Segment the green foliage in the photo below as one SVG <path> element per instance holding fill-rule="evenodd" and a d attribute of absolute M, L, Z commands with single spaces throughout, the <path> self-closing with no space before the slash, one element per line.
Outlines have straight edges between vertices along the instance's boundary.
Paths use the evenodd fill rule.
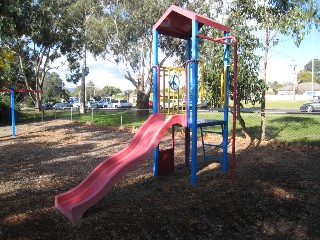
<path fill-rule="evenodd" d="M 269 88 L 278 89 L 284 86 L 284 85 L 276 81 L 271 83 L 269 81 L 268 86 Z"/>
<path fill-rule="evenodd" d="M 111 86 L 105 86 L 101 91 L 101 96 L 103 97 L 112 96 L 116 94 L 121 93 L 121 90 L 118 88 Z"/>
<path fill-rule="evenodd" d="M 248 25 L 238 9 L 244 6 L 239 6 L 235 3 L 229 10 L 229 16 L 227 20 L 227 24 L 232 30 L 231 35 L 235 36 L 238 42 L 238 68 L 237 79 L 238 83 L 237 90 L 237 97 L 239 101 L 250 102 L 253 104 L 257 102 L 261 101 L 261 90 L 267 86 L 258 78 L 259 66 L 260 58 L 255 54 L 255 50 L 261 46 L 257 38 L 252 34 L 253 28 Z M 206 65 L 205 77 L 206 85 L 206 98 L 209 104 L 215 106 L 221 106 L 220 95 L 220 75 L 223 68 L 223 46 L 219 44 L 210 42 L 204 42 L 202 46 L 203 49 L 201 53 L 204 56 Z M 231 92 L 233 93 L 233 58 L 234 60 L 233 52 L 233 46 L 232 43 L 230 51 L 231 53 L 231 64 L 229 68 L 231 76 L 230 87 Z M 208 34 L 215 37 L 222 37 L 223 33 L 216 30 L 210 30 Z M 237 18 L 237 22 L 233 20 Z"/>
<path fill-rule="evenodd" d="M 81 79 L 82 75 L 81 62 L 85 56 L 86 51 L 92 52 L 96 55 L 100 54 L 105 48 L 106 31 L 103 28 L 102 20 L 103 10 L 100 0 L 78 0 L 70 2 L 65 9 L 65 17 L 62 22 L 62 31 L 68 34 L 63 35 L 61 51 L 67 57 L 69 72 L 70 72 L 67 76 L 67 80 L 76 84 Z"/>
<path fill-rule="evenodd" d="M 65 93 L 63 80 L 61 79 L 57 73 L 53 72 L 47 74 L 44 82 L 43 91 L 43 102 L 56 102 L 60 101 L 61 97 L 62 97 L 67 93 Z"/>
<path fill-rule="evenodd" d="M 123 73 L 124 77 L 134 85 L 137 90 L 137 107 L 143 109 L 148 108 L 148 102 L 150 93 L 152 86 L 152 63 L 151 59 L 152 45 L 152 27 L 173 2 L 168 0 L 156 1 L 147 0 L 135 1 L 124 1 L 112 0 L 107 2 L 105 13 L 105 28 L 107 32 L 106 45 L 106 54 L 113 56 L 108 60 L 125 67 Z M 181 41 L 171 38 L 160 36 L 159 45 L 165 55 L 164 60 L 180 50 L 183 50 Z M 177 0 L 174 4 L 181 6 L 190 1 L 185 0 Z"/>
<path fill-rule="evenodd" d="M 312 60 L 311 60 L 304 66 L 304 70 L 300 71 L 298 74 L 297 79 L 298 77 L 298 82 L 302 83 L 305 82 L 311 82 L 312 80 Z M 314 81 L 320 83 L 320 60 L 318 59 L 314 59 Z"/>
<path fill-rule="evenodd" d="M 52 1 L 48 0 L 30 1 L 32 0 L 23 0 L 19 1 L 5 1 L 1 8 L 2 12 L 0 20 L 1 44 L 14 53 L 15 61 L 12 63 L 14 71 L 11 75 L 15 83 L 23 83 L 28 90 L 42 90 L 46 72 L 51 69 L 51 63 L 56 59 L 60 57 L 60 53 L 61 39 L 64 34 L 61 30 L 61 21 L 65 18 L 64 10 L 67 2 L 63 0 L 59 0 L 52 4 Z M 41 93 L 37 92 L 28 93 L 38 108 L 42 98 Z"/>
<path fill-rule="evenodd" d="M 2 123 L 8 123 L 10 120 L 11 115 L 10 112 L 11 109 L 10 104 L 10 94 L 6 93 L 4 93 L 6 94 L 0 93 L 0 119 Z"/>
<path fill-rule="evenodd" d="M 318 59 L 314 59 L 314 72 L 316 73 L 320 73 L 320 60 Z M 304 71 L 310 71 L 311 73 L 312 69 L 312 60 L 310 60 L 304 67 Z"/>
<path fill-rule="evenodd" d="M 0 45 L 0 85 L 9 85 L 15 82 L 16 78 L 15 79 L 15 75 L 17 71 L 16 66 L 14 63 L 16 57 L 15 57 L 14 53 L 7 48 Z"/>

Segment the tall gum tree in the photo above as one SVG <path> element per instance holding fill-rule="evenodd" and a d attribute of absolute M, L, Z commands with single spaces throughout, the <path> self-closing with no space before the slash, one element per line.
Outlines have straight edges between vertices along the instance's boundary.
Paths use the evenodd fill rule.
<path fill-rule="evenodd" d="M 238 45 L 238 55 L 237 90 L 237 99 L 236 103 L 237 119 L 241 127 L 242 132 L 248 141 L 251 142 L 252 137 L 241 114 L 241 102 L 254 104 L 261 101 L 261 91 L 266 85 L 258 78 L 260 57 L 255 52 L 260 46 L 259 40 L 254 34 L 254 27 L 248 23 L 241 13 L 241 9 L 243 5 L 238 6 L 235 2 L 227 6 L 222 7 L 225 13 L 224 18 L 224 23 L 230 27 L 231 31 L 231 35 L 236 37 Z M 201 53 L 205 60 L 206 72 L 205 70 L 206 93 L 206 99 L 210 102 L 213 107 L 221 106 L 221 101 L 220 92 L 221 88 L 220 79 L 220 75 L 223 68 L 223 45 L 210 42 L 204 42 L 202 48 L 203 49 Z M 233 46 L 231 43 L 230 56 L 230 87 L 229 85 L 231 99 L 235 91 L 234 92 L 233 85 L 234 74 L 233 69 L 234 61 Z M 213 37 L 221 37 L 221 31 L 211 30 L 208 34 Z"/>
<path fill-rule="evenodd" d="M 125 78 L 133 84 L 137 91 L 137 108 L 142 109 L 148 109 L 148 102 L 152 86 L 152 27 L 165 11 L 173 2 L 168 0 L 154 1 L 149 0 L 133 1 L 110 0 L 112 1 L 104 1 L 105 5 L 105 18 L 103 24 L 107 33 L 106 46 L 106 59 L 118 65 L 120 70 Z M 181 44 L 173 39 L 161 37 L 159 44 L 164 54 L 163 59 L 159 62 L 163 63 L 166 59 L 172 55 Z M 189 2 L 184 0 L 175 1 L 175 5 L 184 6 Z"/>
<path fill-rule="evenodd" d="M 85 100 L 86 77 L 91 69 L 88 69 L 86 64 L 87 52 L 90 52 L 97 56 L 101 54 L 105 50 L 103 45 L 107 37 L 106 34 L 103 18 L 103 9 L 101 0 L 77 0 L 71 2 L 66 9 L 66 16 L 63 22 L 62 28 L 66 34 L 64 34 L 63 43 L 61 47 L 61 52 L 67 57 L 69 74 L 67 76 L 67 81 L 75 83 L 81 82 L 80 107 L 80 113 L 85 113 Z"/>
<path fill-rule="evenodd" d="M 287 0 L 280 1 L 272 0 L 264 0 L 262 5 L 256 4 L 256 14 L 254 17 L 260 29 L 264 29 L 265 33 L 264 44 L 263 48 L 264 52 L 263 71 L 263 81 L 267 84 L 267 67 L 270 47 L 277 44 L 276 36 L 279 34 L 287 35 L 292 37 L 296 45 L 299 46 L 305 35 L 305 34 L 309 32 L 313 23 L 319 22 L 319 2 L 315 1 L 311 2 L 310 1 L 298 0 L 291 1 Z M 266 89 L 262 89 L 261 114 L 261 139 L 266 139 L 266 134 L 265 97 Z"/>
<path fill-rule="evenodd" d="M 291 37 L 298 47 L 304 37 L 310 30 L 312 23 L 316 23 L 317 27 L 319 23 L 319 1 L 295 0 L 284 0 L 280 1 L 276 0 L 262 0 L 264 1 L 256 0 L 255 1 L 249 0 L 235 0 L 233 1 L 238 7 L 239 13 L 244 21 L 248 21 L 256 27 L 256 30 L 264 31 L 264 36 L 261 40 L 262 44 L 262 49 L 264 52 L 262 68 L 263 74 L 263 80 L 266 85 L 267 81 L 267 69 L 269 58 L 269 51 L 271 47 L 278 44 L 277 35 L 282 34 Z M 265 139 L 266 137 L 265 97 L 266 89 L 264 88 L 261 93 L 261 139 Z"/>
<path fill-rule="evenodd" d="M 60 37 L 61 33 L 59 25 L 63 16 L 63 10 L 66 3 L 61 0 L 56 1 L 55 4 L 48 0 L 31 1 L 25 0 L 18 1 L 6 1 L 2 2 L 1 8 L 3 12 L 0 20 L 1 32 L 1 41 L 2 47 L 8 48 L 14 56 L 16 60 L 15 64 L 18 68 L 13 83 L 17 83 L 24 84 L 26 89 L 29 90 L 29 94 L 33 101 L 36 109 L 40 109 L 42 98 L 42 90 L 45 77 L 48 71 L 54 68 L 51 65 L 54 60 L 60 57 L 59 49 L 61 45 Z"/>

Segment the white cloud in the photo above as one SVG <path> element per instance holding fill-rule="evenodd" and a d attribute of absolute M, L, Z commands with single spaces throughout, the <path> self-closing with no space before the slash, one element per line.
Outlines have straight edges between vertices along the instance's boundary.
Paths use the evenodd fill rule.
<path fill-rule="evenodd" d="M 117 66 L 106 60 L 100 59 L 95 59 L 91 54 L 87 54 L 87 66 L 89 69 L 89 73 L 86 77 L 86 81 L 92 80 L 97 88 L 102 88 L 105 86 L 113 86 L 121 89 L 122 90 L 134 89 L 133 84 L 124 78 L 121 73 Z M 53 71 L 58 73 L 60 77 L 64 80 L 67 87 L 75 87 L 76 85 L 72 83 L 65 81 L 67 72 L 67 65 L 64 65 Z M 58 66 L 62 64 L 59 63 L 66 61 L 64 57 L 62 57 L 54 63 L 54 66 Z"/>

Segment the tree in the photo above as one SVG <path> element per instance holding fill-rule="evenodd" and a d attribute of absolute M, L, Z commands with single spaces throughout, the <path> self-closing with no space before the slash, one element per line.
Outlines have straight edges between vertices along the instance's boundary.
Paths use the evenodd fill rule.
<path fill-rule="evenodd" d="M 231 30 L 231 35 L 236 36 L 238 44 L 238 52 L 237 95 L 236 109 L 237 111 L 237 120 L 238 120 L 242 130 L 248 141 L 251 141 L 251 136 L 241 115 L 240 106 L 241 108 L 241 102 L 254 104 L 261 101 L 261 90 L 267 86 L 258 77 L 260 57 L 255 54 L 255 52 L 260 46 L 259 40 L 253 33 L 253 27 L 248 24 L 239 10 L 242 6 L 237 5 L 237 2 L 235 2 L 227 8 L 228 16 L 225 20 L 225 24 L 229 26 Z M 223 68 L 223 46 L 216 43 L 208 42 L 204 42 L 202 55 L 204 56 L 206 63 L 211 63 L 206 65 L 206 72 L 205 76 L 206 88 L 206 99 L 210 101 L 215 106 L 221 105 L 221 101 L 220 92 L 221 88 L 220 81 L 220 75 Z M 233 98 L 234 91 L 233 86 L 234 73 L 233 70 L 234 58 L 232 45 L 231 44 L 230 71 L 230 84 L 229 88 L 231 92 L 230 96 Z M 221 37 L 223 33 L 216 30 L 212 30 L 209 32 L 210 36 Z M 233 20 L 237 18 L 237 22 Z"/>
<path fill-rule="evenodd" d="M 152 51 L 152 27 L 169 6 L 173 2 L 168 0 L 156 1 L 147 0 L 135 1 L 113 0 L 109 1 L 104 1 L 105 5 L 105 19 L 102 23 L 107 33 L 106 46 L 106 55 L 113 57 L 106 59 L 118 65 L 122 72 L 124 77 L 134 85 L 137 90 L 137 107 L 141 109 L 147 109 L 150 94 L 152 86 L 152 63 L 151 59 Z M 177 47 L 177 41 L 171 38 L 164 37 L 160 39 L 160 46 L 166 56 L 162 60 L 166 59 L 174 53 Z M 179 0 L 174 3 L 181 6 L 189 2 L 186 0 Z"/>
<path fill-rule="evenodd" d="M 304 70 L 300 71 L 297 76 L 299 84 L 300 83 L 307 82 L 311 82 L 312 80 L 312 60 L 311 60 L 304 66 Z M 314 59 L 314 70 L 313 68 L 314 74 L 314 81 L 320 83 L 320 60 L 318 59 Z"/>
<path fill-rule="evenodd" d="M 105 86 L 101 91 L 102 97 L 112 96 L 118 93 L 121 93 L 121 90 L 118 88 L 111 86 Z"/>
<path fill-rule="evenodd" d="M 256 1 L 246 0 L 235 0 L 240 7 L 239 10 L 244 17 L 254 23 L 258 30 L 263 30 L 265 34 L 264 39 L 264 43 L 262 48 L 264 52 L 263 69 L 263 81 L 267 83 L 267 73 L 266 75 L 270 47 L 278 44 L 277 35 L 280 34 L 286 35 L 292 37 L 296 45 L 298 46 L 306 33 L 310 31 L 311 24 L 315 22 L 319 22 L 318 2 L 314 1 L 312 2 L 304 0 L 296 0 L 292 1 L 286 0 L 281 1 L 273 0 Z M 266 130 L 265 107 L 265 89 L 262 90 L 261 113 L 261 139 L 265 139 Z"/>
<path fill-rule="evenodd" d="M 64 31 L 68 33 L 63 40 L 63 45 L 61 49 L 62 53 L 67 57 L 70 74 L 67 75 L 67 81 L 76 83 L 81 80 L 80 109 L 80 113 L 85 113 L 85 78 L 89 71 L 86 65 L 86 55 L 88 50 L 96 56 L 105 50 L 105 39 L 107 38 L 105 28 L 107 27 L 104 22 L 103 15 L 102 0 L 75 0 L 66 9 L 66 17 L 64 21 Z"/>
<path fill-rule="evenodd" d="M 314 59 L 314 69 L 313 69 L 315 73 L 320 73 L 320 60 L 318 59 Z M 310 60 L 304 67 L 304 71 L 308 71 L 312 72 L 312 60 Z"/>
<path fill-rule="evenodd" d="M 86 100 L 89 100 L 93 98 L 94 100 L 96 93 L 96 88 L 94 82 L 91 80 L 90 79 L 86 85 Z"/>
<path fill-rule="evenodd" d="M 1 9 L 0 29 L 1 35 L 1 45 L 10 51 L 14 55 L 17 60 L 14 65 L 19 68 L 15 75 L 14 83 L 23 83 L 28 90 L 38 90 L 37 92 L 32 91 L 28 92 L 38 110 L 39 109 L 42 98 L 41 91 L 43 87 L 45 77 L 48 71 L 52 69 L 51 64 L 54 60 L 60 57 L 59 49 L 61 45 L 60 38 L 62 34 L 59 27 L 64 15 L 63 9 L 66 4 L 64 0 L 56 1 L 55 4 L 48 0 L 30 1 L 32 0 L 23 0 L 19 1 L 6 1 L 2 2 Z"/>
<path fill-rule="evenodd" d="M 62 95 L 65 95 L 64 86 L 63 80 L 61 79 L 57 73 L 53 72 L 46 74 L 46 75 L 43 87 L 43 101 L 46 102 L 57 102 L 61 100 Z"/>

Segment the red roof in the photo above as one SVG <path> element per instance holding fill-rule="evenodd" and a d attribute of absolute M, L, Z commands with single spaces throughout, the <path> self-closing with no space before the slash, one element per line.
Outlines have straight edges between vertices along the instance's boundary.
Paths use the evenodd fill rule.
<path fill-rule="evenodd" d="M 192 20 L 196 20 L 198 22 L 199 30 L 203 25 L 207 25 L 212 27 L 223 31 L 230 32 L 229 27 L 223 25 L 209 18 L 195 13 L 177 6 L 171 5 L 164 14 L 157 22 L 153 27 L 153 30 L 158 30 L 158 32 L 165 35 L 179 38 L 184 39 L 192 37 Z"/>

